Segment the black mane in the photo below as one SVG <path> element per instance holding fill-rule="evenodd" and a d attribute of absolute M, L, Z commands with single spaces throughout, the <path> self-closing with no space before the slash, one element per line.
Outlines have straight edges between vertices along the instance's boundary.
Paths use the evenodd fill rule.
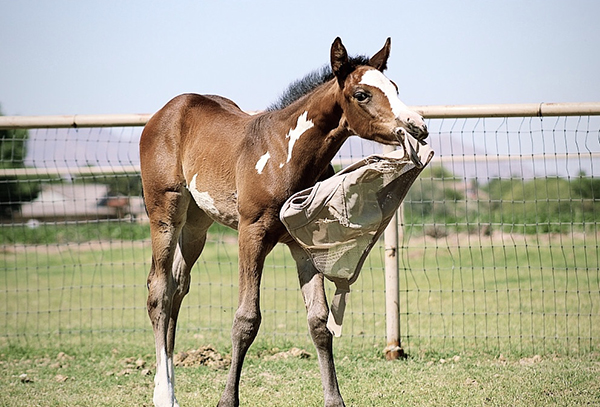
<path fill-rule="evenodd" d="M 334 78 L 331 68 L 328 64 L 318 69 L 311 72 L 301 79 L 292 82 L 275 103 L 271 104 L 267 109 L 267 111 L 273 111 L 282 109 L 290 105 L 305 95 L 311 92 L 319 86 L 329 81 Z M 368 64 L 369 58 L 365 56 L 350 57 L 350 59 L 353 69 L 359 66 Z"/>

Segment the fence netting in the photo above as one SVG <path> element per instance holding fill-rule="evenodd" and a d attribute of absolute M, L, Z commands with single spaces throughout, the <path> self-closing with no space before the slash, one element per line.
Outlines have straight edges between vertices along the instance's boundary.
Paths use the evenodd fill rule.
<path fill-rule="evenodd" d="M 600 343 L 600 285 L 598 227 L 600 216 L 600 117 L 580 117 L 445 119 L 429 120 L 430 140 L 437 157 L 414 184 L 400 210 L 400 336 L 404 350 L 411 354 L 467 352 L 580 354 L 598 350 Z M 141 128 L 115 128 L 0 130 L 0 343 L 109 343 L 130 340 L 152 344 L 151 326 L 146 313 L 146 279 L 151 259 L 149 233 L 140 184 L 138 144 Z M 193 270 L 190 294 L 186 297 L 179 321 L 179 342 L 227 344 L 237 301 L 237 233 L 213 224 L 204 253 Z M 263 317 L 259 339 L 275 344 L 308 342 L 306 315 L 293 261 L 286 248 L 278 245 L 266 261 L 261 294 Z M 384 349 L 385 341 L 384 251 L 382 243 L 373 250 L 351 294 L 345 320 L 341 346 Z M 353 138 L 346 143 L 333 163 L 338 169 L 369 154 L 381 152 L 381 146 Z"/>

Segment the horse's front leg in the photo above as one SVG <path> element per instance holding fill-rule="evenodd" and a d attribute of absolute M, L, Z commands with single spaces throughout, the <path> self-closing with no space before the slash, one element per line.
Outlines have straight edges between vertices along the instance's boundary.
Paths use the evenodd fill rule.
<path fill-rule="evenodd" d="M 307 311 L 307 318 L 309 330 L 318 355 L 324 396 L 324 406 L 329 407 L 341 407 L 345 406 L 340 393 L 335 369 L 333 353 L 333 336 L 327 327 L 327 321 L 329 313 L 324 287 L 324 279 L 322 274 L 318 272 L 303 249 L 293 242 L 289 245 L 292 255 L 297 263 L 299 280 Z"/>
<path fill-rule="evenodd" d="M 251 225 L 247 227 L 240 225 L 239 232 L 239 291 L 238 308 L 235 314 L 231 333 L 232 341 L 232 360 L 225 388 L 217 407 L 239 407 L 239 386 L 243 362 L 246 354 L 257 334 L 261 323 L 260 300 L 260 284 L 265 257 L 272 248 L 272 244 L 266 243 L 263 228 Z"/>

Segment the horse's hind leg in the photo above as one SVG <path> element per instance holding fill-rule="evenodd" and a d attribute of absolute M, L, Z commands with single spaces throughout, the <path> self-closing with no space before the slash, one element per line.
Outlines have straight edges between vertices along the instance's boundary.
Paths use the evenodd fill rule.
<path fill-rule="evenodd" d="M 189 207 L 195 207 L 195 203 L 190 205 L 189 193 L 183 185 L 176 188 L 162 189 L 145 188 L 145 196 L 150 222 L 152 245 L 152 264 L 148 279 L 148 292 L 147 309 L 154 331 L 157 362 L 153 402 L 158 407 L 173 407 L 178 405 L 174 395 L 173 372 L 173 364 L 172 360 L 177 317 L 182 300 L 188 290 L 190 269 L 200 253 L 204 242 L 204 236 L 210 222 L 205 222 L 204 234 L 198 233 L 198 222 L 191 221 L 190 226 L 186 225 Z"/>
<path fill-rule="evenodd" d="M 150 221 L 152 248 L 152 263 L 147 283 L 148 291 L 147 308 L 154 332 L 156 352 L 156 366 L 155 385 L 153 401 L 156 407 L 172 407 L 177 405 L 172 382 L 172 367 L 169 361 L 168 333 L 171 322 L 171 314 L 174 296 L 177 287 L 172 271 L 178 239 L 186 219 L 186 199 L 184 185 L 164 189 L 157 181 L 155 189 L 144 185 L 146 205 Z"/>
<path fill-rule="evenodd" d="M 299 280 L 307 311 L 307 320 L 310 333 L 318 355 L 322 384 L 324 392 L 324 403 L 326 407 L 344 407 L 344 403 L 339 390 L 334 363 L 333 352 L 333 335 L 326 326 L 329 313 L 324 287 L 324 276 L 316 270 L 307 254 L 295 243 L 288 244 L 292 255 L 297 263 Z"/>
<path fill-rule="evenodd" d="M 201 253 L 205 244 L 207 231 L 213 221 L 192 202 L 188 208 L 186 222 L 181 231 L 176 249 L 172 270 L 172 275 L 175 282 L 175 291 L 173 297 L 171 308 L 171 314 L 167 334 L 167 367 L 173 389 L 175 385 L 173 359 L 177 319 L 183 299 L 188 294 L 191 280 L 191 269 Z"/>

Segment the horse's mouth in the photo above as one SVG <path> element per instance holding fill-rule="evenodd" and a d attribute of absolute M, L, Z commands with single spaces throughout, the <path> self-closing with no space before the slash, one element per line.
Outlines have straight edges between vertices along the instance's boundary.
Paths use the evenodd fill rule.
<path fill-rule="evenodd" d="M 417 134 L 413 136 L 410 132 L 401 127 L 396 129 L 396 134 L 405 152 L 405 158 L 409 158 L 418 168 L 423 168 L 424 165 L 419 156 L 418 152 L 420 146 L 426 144 L 424 140 L 428 134 L 425 129 L 425 137 L 422 132 Z"/>

